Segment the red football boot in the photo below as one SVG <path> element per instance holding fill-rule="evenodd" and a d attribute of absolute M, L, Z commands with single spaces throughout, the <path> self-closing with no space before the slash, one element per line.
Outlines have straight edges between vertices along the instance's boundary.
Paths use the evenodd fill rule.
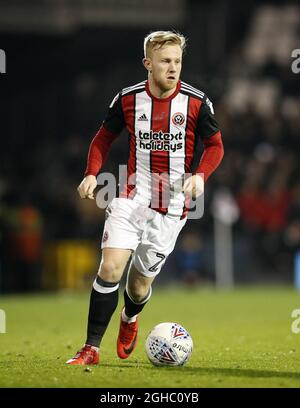
<path fill-rule="evenodd" d="M 79 350 L 75 356 L 67 361 L 66 364 L 71 365 L 94 365 L 99 363 L 99 352 L 92 348 L 92 346 L 88 345 L 84 345 L 81 350 Z"/>
<path fill-rule="evenodd" d="M 133 351 L 136 345 L 137 339 L 138 324 L 138 320 L 132 323 L 127 323 L 123 321 L 121 316 L 120 322 L 119 335 L 118 334 L 117 345 L 117 352 L 118 356 L 122 359 L 127 359 Z"/>

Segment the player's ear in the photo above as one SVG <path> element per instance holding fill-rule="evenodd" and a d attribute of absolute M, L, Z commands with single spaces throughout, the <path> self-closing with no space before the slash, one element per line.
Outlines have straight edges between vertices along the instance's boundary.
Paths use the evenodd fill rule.
<path fill-rule="evenodd" d="M 143 60 L 142 61 L 144 66 L 148 72 L 151 72 L 152 70 L 152 65 L 151 60 L 147 58 L 143 58 Z"/>

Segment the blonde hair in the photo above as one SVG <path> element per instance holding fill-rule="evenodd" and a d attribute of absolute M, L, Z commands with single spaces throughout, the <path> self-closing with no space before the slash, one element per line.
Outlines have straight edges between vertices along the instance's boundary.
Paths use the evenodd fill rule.
<path fill-rule="evenodd" d="M 179 33 L 174 31 L 155 31 L 147 35 L 144 40 L 144 54 L 145 58 L 149 57 L 149 51 L 153 50 L 155 47 L 160 48 L 167 44 L 173 44 L 181 46 L 182 53 L 185 49 L 186 45 L 186 41 L 187 41 L 185 37 Z"/>

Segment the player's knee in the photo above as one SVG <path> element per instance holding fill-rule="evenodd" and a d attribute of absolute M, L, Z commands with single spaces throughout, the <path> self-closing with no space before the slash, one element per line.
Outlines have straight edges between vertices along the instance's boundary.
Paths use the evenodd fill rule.
<path fill-rule="evenodd" d="M 108 282 L 118 282 L 121 278 L 122 274 L 122 270 L 120 266 L 115 261 L 111 260 L 106 260 L 101 263 L 98 271 L 98 275 L 104 280 Z"/>
<path fill-rule="evenodd" d="M 139 303 L 146 299 L 149 293 L 150 288 L 149 287 L 149 286 L 145 284 L 138 283 L 136 284 L 132 284 L 130 288 L 128 288 L 130 293 L 129 294 L 133 301 L 137 303 Z"/>

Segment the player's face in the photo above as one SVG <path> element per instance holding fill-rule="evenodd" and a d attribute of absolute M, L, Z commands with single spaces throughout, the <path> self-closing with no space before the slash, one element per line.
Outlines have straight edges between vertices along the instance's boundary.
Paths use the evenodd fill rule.
<path fill-rule="evenodd" d="M 166 91 L 170 90 L 175 88 L 180 76 L 182 65 L 182 51 L 179 45 L 166 45 L 161 48 L 152 50 L 150 58 L 150 67 L 152 78 L 155 83 L 161 90 Z"/>

